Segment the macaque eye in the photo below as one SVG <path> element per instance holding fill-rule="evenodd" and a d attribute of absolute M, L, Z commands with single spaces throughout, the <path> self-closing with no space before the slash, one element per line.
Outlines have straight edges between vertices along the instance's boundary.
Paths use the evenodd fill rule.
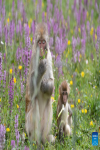
<path fill-rule="evenodd" d="M 68 95 L 67 91 L 63 91 L 62 94 L 63 95 Z"/>
<path fill-rule="evenodd" d="M 41 41 L 39 39 L 38 43 L 41 44 Z"/>
<path fill-rule="evenodd" d="M 66 90 L 65 95 L 68 95 L 67 91 Z"/>
<path fill-rule="evenodd" d="M 64 91 L 63 90 L 62 95 L 64 95 Z"/>
<path fill-rule="evenodd" d="M 42 43 L 45 44 L 46 42 L 44 39 Z"/>

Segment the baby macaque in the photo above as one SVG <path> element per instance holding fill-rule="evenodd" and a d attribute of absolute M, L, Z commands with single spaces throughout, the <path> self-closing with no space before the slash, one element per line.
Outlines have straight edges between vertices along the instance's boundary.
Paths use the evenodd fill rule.
<path fill-rule="evenodd" d="M 26 120 L 25 123 L 26 131 L 30 139 L 35 141 L 38 143 L 42 142 L 43 144 L 47 141 L 49 142 L 53 142 L 56 140 L 55 139 L 50 133 L 52 122 L 52 114 L 53 116 L 52 108 L 52 104 L 51 97 L 53 90 L 54 84 L 54 80 L 52 66 L 52 58 L 51 53 L 49 47 L 49 39 L 47 27 L 44 23 L 41 23 L 36 26 L 35 39 L 34 46 L 33 44 L 32 54 L 29 71 L 29 75 L 27 80 L 26 91 L 26 109 L 25 114 L 26 112 L 25 119 Z"/>
<path fill-rule="evenodd" d="M 72 111 L 68 102 L 68 98 L 70 91 L 69 85 L 68 85 L 67 81 L 63 81 L 60 86 L 59 89 L 59 95 L 57 107 L 57 123 L 59 130 L 59 138 L 61 139 L 63 135 L 63 132 L 65 136 L 68 135 L 68 136 L 71 135 L 71 131 L 72 117 Z"/>

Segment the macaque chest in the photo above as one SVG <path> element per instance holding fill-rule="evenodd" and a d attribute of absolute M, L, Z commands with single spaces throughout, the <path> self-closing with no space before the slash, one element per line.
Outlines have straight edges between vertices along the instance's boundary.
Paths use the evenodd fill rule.
<path fill-rule="evenodd" d="M 63 110 L 62 113 L 61 120 L 65 123 L 69 122 L 68 121 L 68 103 L 65 104 L 67 105 L 65 105 Z"/>

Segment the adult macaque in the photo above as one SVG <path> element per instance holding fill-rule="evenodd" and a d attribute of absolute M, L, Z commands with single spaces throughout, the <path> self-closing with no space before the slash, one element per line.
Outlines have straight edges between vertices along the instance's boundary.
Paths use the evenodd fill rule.
<path fill-rule="evenodd" d="M 59 89 L 59 95 L 57 107 L 57 123 L 59 130 L 59 138 L 61 139 L 63 135 L 64 132 L 64 135 L 68 135 L 68 137 L 71 133 L 72 116 L 72 112 L 70 106 L 68 102 L 68 96 L 70 92 L 70 89 L 68 85 L 67 81 L 63 81 L 60 86 Z"/>
<path fill-rule="evenodd" d="M 51 97 L 53 90 L 54 84 L 54 80 L 52 68 L 52 60 L 51 53 L 49 47 L 49 38 L 48 34 L 47 27 L 44 23 L 41 23 L 36 26 L 35 39 L 34 46 L 33 44 L 32 54 L 29 71 L 29 76 L 27 81 L 26 92 L 26 97 L 25 95 L 26 101 L 26 108 L 25 125 L 28 136 L 30 139 L 35 141 L 39 144 L 41 141 L 43 144 L 47 141 L 50 142 L 54 142 L 55 140 L 56 139 L 52 136 L 54 135 L 50 135 L 49 136 L 52 123 L 52 104 Z"/>

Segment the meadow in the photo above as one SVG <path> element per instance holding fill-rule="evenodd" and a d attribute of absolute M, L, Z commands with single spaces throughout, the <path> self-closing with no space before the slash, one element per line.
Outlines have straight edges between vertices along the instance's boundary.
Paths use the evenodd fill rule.
<path fill-rule="evenodd" d="M 34 38 L 35 28 L 36 24 L 43 21 L 47 23 L 50 38 L 49 42 L 52 55 L 53 62 L 54 84 L 54 90 L 51 98 L 52 100 L 53 114 L 52 133 L 55 137 L 55 144 L 46 143 L 44 146 L 44 150 L 95 150 L 100 150 L 100 135 L 99 138 L 99 146 L 92 146 L 92 132 L 100 132 L 99 128 L 100 126 L 100 1 L 98 0 L 46 0 L 16 0 L 8 0 L 0 0 L 0 150 L 17 150 L 15 149 L 24 150 L 33 150 L 37 149 L 36 141 L 30 142 L 27 136 L 25 129 L 25 96 L 26 82 L 28 74 L 30 60 L 32 52 L 32 46 L 34 43 Z M 59 86 L 63 80 L 67 80 L 70 86 L 70 94 L 68 100 L 71 106 L 73 112 L 73 116 L 72 135 L 69 137 L 65 137 L 63 142 L 60 142 L 57 135 L 58 131 L 57 125 L 56 114 L 57 103 L 59 94 Z M 25 134 L 25 141 L 22 140 L 22 135 Z"/>

